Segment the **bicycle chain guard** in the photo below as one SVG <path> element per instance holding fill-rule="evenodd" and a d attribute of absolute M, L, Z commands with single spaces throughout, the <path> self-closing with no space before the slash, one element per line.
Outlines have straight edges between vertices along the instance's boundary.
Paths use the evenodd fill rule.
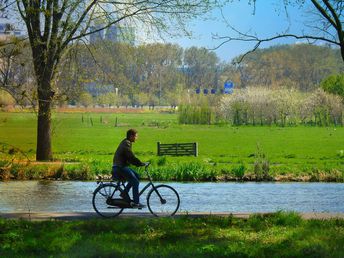
<path fill-rule="evenodd" d="M 129 203 L 123 199 L 111 199 L 110 197 L 106 200 L 106 204 L 110 205 L 111 206 L 116 206 L 122 208 L 132 208 L 130 204 L 131 203 Z"/>

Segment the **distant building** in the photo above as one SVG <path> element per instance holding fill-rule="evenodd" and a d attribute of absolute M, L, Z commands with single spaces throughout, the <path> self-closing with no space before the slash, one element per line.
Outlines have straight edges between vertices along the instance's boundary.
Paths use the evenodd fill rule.
<path fill-rule="evenodd" d="M 90 33 L 90 43 L 93 44 L 99 41 L 102 41 L 104 38 L 104 30 L 100 30 L 101 28 L 101 26 L 99 25 L 95 26 L 91 26 L 90 28 L 90 31 L 94 32 L 91 35 Z M 97 31 L 98 29 L 100 31 Z M 97 32 L 95 32 L 92 31 L 96 31 Z"/>
<path fill-rule="evenodd" d="M 99 25 L 90 27 L 90 31 L 94 31 L 99 30 L 97 32 L 90 34 L 90 43 L 93 44 L 99 41 L 106 40 L 113 42 L 118 42 L 127 43 L 131 45 L 135 45 L 135 31 L 133 27 L 122 25 L 115 24 L 106 29 L 100 30 L 102 27 Z"/>
<path fill-rule="evenodd" d="M 90 83 L 85 83 L 84 86 L 86 92 L 90 93 L 93 97 L 97 97 L 97 96 L 106 94 L 111 92 L 115 92 L 114 86 L 112 85 L 103 85 L 96 82 L 88 82 Z"/>
<path fill-rule="evenodd" d="M 14 23 L 7 19 L 1 18 L 0 21 L 0 39 L 4 40 L 5 39 L 11 36 L 14 36 L 19 37 L 23 36 L 22 32 L 15 27 Z"/>
<path fill-rule="evenodd" d="M 111 41 L 113 42 L 117 42 L 118 38 L 118 31 L 117 26 L 112 26 L 108 28 L 105 35 L 105 40 Z"/>

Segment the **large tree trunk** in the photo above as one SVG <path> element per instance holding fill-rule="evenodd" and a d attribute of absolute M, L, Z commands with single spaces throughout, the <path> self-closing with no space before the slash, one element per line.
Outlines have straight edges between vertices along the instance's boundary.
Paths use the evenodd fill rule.
<path fill-rule="evenodd" d="M 48 100 L 46 100 L 39 98 L 37 126 L 37 141 L 36 156 L 36 160 L 39 161 L 52 160 L 51 137 L 51 102 Z"/>
<path fill-rule="evenodd" d="M 38 108 L 37 131 L 37 137 L 36 160 L 41 161 L 52 160 L 53 156 L 52 154 L 51 141 L 51 111 L 52 99 L 54 95 L 54 91 L 52 91 L 51 86 L 51 77 L 46 75 L 45 73 L 46 77 L 42 80 L 38 80 Z M 49 75 L 52 74 L 48 72 Z"/>

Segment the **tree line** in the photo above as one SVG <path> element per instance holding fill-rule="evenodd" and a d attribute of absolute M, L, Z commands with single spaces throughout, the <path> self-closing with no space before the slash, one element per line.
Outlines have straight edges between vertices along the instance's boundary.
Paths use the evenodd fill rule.
<path fill-rule="evenodd" d="M 344 72 L 344 66 L 340 54 L 340 48 L 333 48 L 329 45 L 325 46 L 302 44 L 296 44 L 292 45 L 285 45 L 275 46 L 265 49 L 258 49 L 254 52 L 244 58 L 242 62 L 236 65 L 230 72 L 231 76 L 236 78 L 237 83 L 243 88 L 250 86 L 262 86 L 270 88 L 276 88 L 285 87 L 298 89 L 302 91 L 311 91 L 317 88 L 323 79 L 332 74 L 340 74 Z M 241 59 L 241 55 L 235 59 Z"/>
<path fill-rule="evenodd" d="M 70 93 L 73 88 L 75 92 L 75 99 L 83 92 L 85 98 L 86 86 L 92 84 L 93 95 L 93 101 L 98 104 L 107 105 L 112 101 L 111 105 L 152 105 L 169 105 L 174 106 L 178 105 L 182 96 L 198 87 L 219 88 L 221 83 L 218 78 L 220 72 L 218 68 L 223 66 L 216 54 L 204 48 L 193 47 L 185 49 L 175 44 L 164 44 L 160 43 L 136 46 L 120 43 L 104 42 L 98 45 L 85 46 L 81 45 L 73 49 L 75 55 L 63 61 L 62 70 L 63 78 L 58 85 L 62 95 L 66 92 Z M 114 94 L 100 93 L 104 88 Z"/>
<path fill-rule="evenodd" d="M 235 62 L 240 56 L 230 62 L 224 62 L 213 52 L 204 48 L 195 47 L 183 48 L 176 44 L 167 44 L 159 43 L 136 46 L 123 43 L 102 42 L 92 45 L 79 44 L 72 47 L 60 62 L 58 75 L 53 82 L 53 86 L 55 94 L 54 100 L 57 105 L 76 104 L 85 106 L 96 105 L 110 106 L 149 105 L 166 105 L 177 106 L 186 101 L 194 94 L 197 88 L 216 89 L 219 93 L 225 81 L 230 80 L 235 83 L 235 90 L 250 87 L 264 87 L 272 89 L 285 88 L 293 88 L 304 92 L 316 90 L 323 79 L 333 74 L 343 74 L 344 66 L 341 60 L 339 50 L 328 46 L 319 46 L 302 44 L 294 45 L 283 45 L 258 50 L 245 58 L 239 64 Z M 30 50 L 24 42 L 17 46 L 12 45 L 1 49 L 2 60 L 9 60 L 7 65 L 3 61 L 2 72 L 1 85 L 10 82 L 16 87 L 11 87 L 10 93 L 19 103 L 32 104 L 36 103 L 37 96 Z M 3 59 L 7 56 L 12 58 Z"/>

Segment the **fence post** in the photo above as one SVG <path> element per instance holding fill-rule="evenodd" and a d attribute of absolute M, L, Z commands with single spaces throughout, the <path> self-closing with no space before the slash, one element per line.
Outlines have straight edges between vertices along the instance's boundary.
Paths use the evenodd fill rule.
<path fill-rule="evenodd" d="M 196 158 L 198 155 L 198 144 L 196 141 L 194 144 L 194 152 L 196 154 L 194 154 Z"/>
<path fill-rule="evenodd" d="M 160 142 L 157 142 L 157 151 L 159 157 L 160 155 Z"/>

